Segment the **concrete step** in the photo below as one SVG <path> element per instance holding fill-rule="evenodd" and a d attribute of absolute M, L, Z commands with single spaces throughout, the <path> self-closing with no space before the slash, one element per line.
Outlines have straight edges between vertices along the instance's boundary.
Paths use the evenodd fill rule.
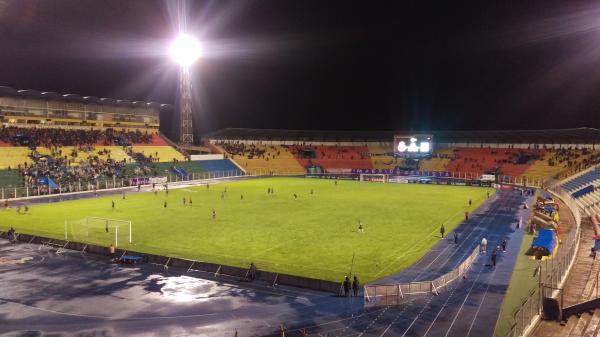
<path fill-rule="evenodd" d="M 570 333 L 568 336 L 571 337 L 583 337 L 583 334 L 588 324 L 591 319 L 591 315 L 588 313 L 583 313 L 579 318 L 574 328 Z"/>
<path fill-rule="evenodd" d="M 600 323 L 600 310 L 595 310 L 587 327 L 585 331 L 584 332 L 583 337 L 592 337 L 596 336 L 596 332 Z"/>

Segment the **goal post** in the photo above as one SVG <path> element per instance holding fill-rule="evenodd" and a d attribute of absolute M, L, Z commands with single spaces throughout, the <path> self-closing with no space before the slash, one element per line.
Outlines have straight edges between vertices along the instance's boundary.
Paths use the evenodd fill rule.
<path fill-rule="evenodd" d="M 65 220 L 65 240 L 88 243 L 100 244 L 104 245 L 111 244 L 116 247 L 125 242 L 132 244 L 132 222 L 129 220 L 125 220 L 96 217 L 84 217 L 86 218 L 75 220 Z"/>
<path fill-rule="evenodd" d="M 363 173 L 361 174 L 360 175 L 360 181 L 364 181 L 377 182 L 387 183 L 389 175 L 385 174 L 371 174 Z"/>

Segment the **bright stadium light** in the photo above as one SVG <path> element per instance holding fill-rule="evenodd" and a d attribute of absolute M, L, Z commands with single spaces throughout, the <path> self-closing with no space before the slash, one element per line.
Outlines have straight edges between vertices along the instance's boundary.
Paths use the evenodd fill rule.
<path fill-rule="evenodd" d="M 181 34 L 172 42 L 169 51 L 170 55 L 174 61 L 183 67 L 188 67 L 194 63 L 202 54 L 202 48 L 200 42 L 194 37 L 188 34 Z"/>

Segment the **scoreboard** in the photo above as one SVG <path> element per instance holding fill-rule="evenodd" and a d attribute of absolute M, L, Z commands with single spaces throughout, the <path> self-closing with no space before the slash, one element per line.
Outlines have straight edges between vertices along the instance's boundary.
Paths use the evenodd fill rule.
<path fill-rule="evenodd" d="M 394 152 L 395 156 L 407 158 L 421 158 L 430 157 L 433 151 L 433 135 L 429 134 L 410 134 L 408 135 L 398 135 L 394 136 Z"/>

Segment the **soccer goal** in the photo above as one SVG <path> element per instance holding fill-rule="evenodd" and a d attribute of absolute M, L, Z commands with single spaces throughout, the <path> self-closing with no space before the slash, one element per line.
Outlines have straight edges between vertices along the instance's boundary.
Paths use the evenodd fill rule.
<path fill-rule="evenodd" d="M 87 218 L 76 220 L 65 220 L 65 226 L 64 230 L 65 240 L 80 242 L 100 244 L 113 244 L 115 248 L 121 243 L 125 242 L 132 243 L 132 222 L 129 220 L 124 220 L 96 217 L 85 217 Z"/>
<path fill-rule="evenodd" d="M 386 174 L 360 174 L 360 181 L 382 182 L 385 183 L 388 181 L 388 175 Z"/>

